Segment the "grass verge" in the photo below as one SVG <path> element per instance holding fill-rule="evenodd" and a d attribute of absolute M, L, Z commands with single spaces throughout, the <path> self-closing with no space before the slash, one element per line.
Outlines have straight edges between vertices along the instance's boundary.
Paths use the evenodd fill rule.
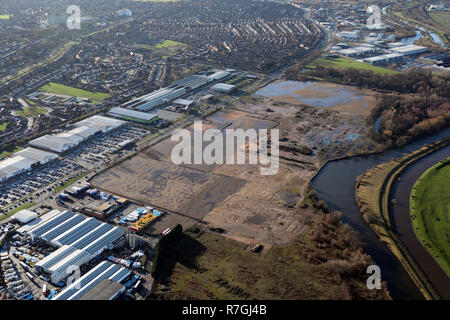
<path fill-rule="evenodd" d="M 433 257 L 450 278 L 450 248 L 449 244 L 450 224 L 448 218 L 448 213 L 450 210 L 450 190 L 447 185 L 450 180 L 450 157 L 427 170 L 416 182 L 411 193 L 410 202 L 410 211 L 413 227 L 417 237 L 424 247 Z"/>

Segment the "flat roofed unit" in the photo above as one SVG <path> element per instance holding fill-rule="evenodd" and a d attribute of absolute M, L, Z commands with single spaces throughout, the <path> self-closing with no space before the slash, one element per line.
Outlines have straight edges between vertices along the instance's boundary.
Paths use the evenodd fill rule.
<path fill-rule="evenodd" d="M 213 90 L 226 91 L 224 92 L 231 91 L 237 87 L 234 85 L 223 83 L 219 83 L 212 86 L 212 87 Z"/>
<path fill-rule="evenodd" d="M 101 223 L 100 221 L 94 218 L 88 218 L 76 225 L 71 228 L 51 241 L 53 245 L 59 246 L 66 245 L 70 245 L 93 230 L 98 227 Z"/>
<path fill-rule="evenodd" d="M 37 213 L 33 211 L 25 209 L 23 210 L 22 210 L 13 215 L 12 218 L 20 222 L 21 223 L 26 223 L 30 222 L 38 217 Z"/>
<path fill-rule="evenodd" d="M 0 161 L 0 180 L 3 180 L 9 178 L 26 171 L 30 169 L 32 165 L 33 165 L 39 162 L 35 160 L 28 159 L 22 156 L 16 156 Z"/>
<path fill-rule="evenodd" d="M 125 286 L 117 282 L 113 281 L 109 279 L 103 279 L 97 284 L 78 299 L 81 300 L 114 300 L 118 296 L 125 291 Z"/>
<path fill-rule="evenodd" d="M 117 107 L 112 109 L 109 112 L 110 115 L 117 116 L 122 116 L 129 117 L 146 121 L 150 121 L 158 117 L 154 114 L 142 112 L 137 111 L 119 107 Z"/>
<path fill-rule="evenodd" d="M 88 272 L 80 278 L 67 287 L 58 294 L 51 300 L 66 300 L 91 281 L 110 267 L 112 263 L 105 261 L 103 261 Z"/>
<path fill-rule="evenodd" d="M 74 214 L 68 211 L 64 211 L 55 216 L 33 229 L 29 232 L 32 236 L 37 237 L 41 237 L 43 234 L 52 229 L 56 226 L 73 217 L 75 215 Z"/>
<path fill-rule="evenodd" d="M 29 145 L 34 147 L 52 151 L 59 153 L 61 153 L 74 147 L 79 143 L 71 139 L 66 136 L 48 135 L 43 136 L 33 140 L 29 141 Z"/>
<path fill-rule="evenodd" d="M 113 227 L 107 224 L 103 223 L 88 233 L 83 236 L 73 243 L 70 245 L 72 246 L 79 249 L 83 249 L 89 245 L 94 241 L 106 233 L 110 231 Z"/>
<path fill-rule="evenodd" d="M 42 164 L 48 163 L 49 162 L 57 158 L 58 156 L 57 154 L 29 147 L 15 153 L 15 155 L 23 156 L 24 157 L 32 160 L 37 161 Z"/>
<path fill-rule="evenodd" d="M 107 279 L 119 270 L 121 268 L 117 265 L 111 264 L 109 268 L 92 280 L 82 288 L 76 292 L 70 297 L 66 300 L 77 300 L 85 294 L 99 283 L 104 279 Z"/>
<path fill-rule="evenodd" d="M 88 127 L 95 130 L 96 132 L 101 131 L 104 133 L 108 132 L 117 128 L 125 124 L 127 122 L 120 120 L 111 118 L 103 116 L 95 115 L 91 117 L 90 117 L 75 124 L 76 127 Z"/>
<path fill-rule="evenodd" d="M 35 228 L 43 223 L 61 212 L 62 211 L 58 210 L 55 209 L 44 215 L 23 226 L 17 230 L 17 232 L 22 233 L 26 233 Z"/>
<path fill-rule="evenodd" d="M 425 47 L 416 45 L 405 45 L 407 46 L 395 47 L 390 49 L 391 51 L 406 55 L 411 54 L 420 53 L 428 51 L 429 50 Z"/>
<path fill-rule="evenodd" d="M 42 234 L 41 238 L 42 238 L 47 241 L 50 241 L 54 239 L 68 230 L 84 221 L 85 219 L 83 216 L 79 215 L 74 215 L 73 217 L 56 226 L 52 229 L 43 234 Z"/>

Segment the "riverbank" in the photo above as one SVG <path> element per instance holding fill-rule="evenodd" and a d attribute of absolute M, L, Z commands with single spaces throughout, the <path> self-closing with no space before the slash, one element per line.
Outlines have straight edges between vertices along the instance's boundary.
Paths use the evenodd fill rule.
<path fill-rule="evenodd" d="M 448 189 L 448 182 L 450 179 L 450 158 L 447 158 L 426 170 L 415 183 L 410 196 L 410 214 L 414 231 L 418 239 L 429 253 L 431 254 L 448 276 L 450 276 L 450 248 L 448 245 L 448 238 L 447 234 L 449 225 L 447 215 L 447 200 L 450 195 L 450 189 Z"/>
<path fill-rule="evenodd" d="M 450 138 L 447 137 L 437 142 L 428 145 L 409 154 L 402 158 L 382 163 L 376 166 L 357 178 L 355 196 L 357 204 L 365 220 L 375 232 L 382 242 L 384 242 L 401 263 L 423 295 L 427 299 L 440 299 L 435 289 L 414 259 L 410 253 L 397 236 L 393 227 L 390 215 L 390 210 L 391 194 L 394 183 L 403 172 L 410 166 L 420 159 L 450 144 Z"/>

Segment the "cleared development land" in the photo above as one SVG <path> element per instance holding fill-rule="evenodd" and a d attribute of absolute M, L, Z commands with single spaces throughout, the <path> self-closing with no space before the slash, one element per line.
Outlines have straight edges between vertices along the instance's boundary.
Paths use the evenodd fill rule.
<path fill-rule="evenodd" d="M 418 180 L 414 185 L 410 200 L 411 217 L 415 233 L 423 245 L 450 277 L 450 214 L 450 191 L 449 187 L 450 175 L 450 157 L 427 170 Z"/>
<path fill-rule="evenodd" d="M 95 101 L 101 101 L 109 97 L 109 94 L 100 92 L 92 92 L 60 84 L 51 82 L 51 83 L 45 85 L 38 90 L 40 91 L 55 94 L 65 95 L 77 97 L 89 98 Z"/>
<path fill-rule="evenodd" d="M 436 21 L 440 24 L 448 29 L 450 29 L 450 13 L 429 13 L 430 16 Z"/>

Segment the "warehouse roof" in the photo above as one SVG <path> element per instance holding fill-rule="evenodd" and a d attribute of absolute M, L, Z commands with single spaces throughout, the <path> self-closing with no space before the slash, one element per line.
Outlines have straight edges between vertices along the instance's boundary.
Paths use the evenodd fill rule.
<path fill-rule="evenodd" d="M 95 288 L 106 279 L 114 282 L 118 274 L 129 276 L 130 270 L 126 269 L 107 261 L 103 261 L 91 270 L 70 285 L 53 298 L 53 300 L 76 300 L 81 298 Z M 123 286 L 120 285 L 122 290 Z M 116 294 L 119 290 L 115 292 Z"/>
<path fill-rule="evenodd" d="M 58 225 L 41 235 L 42 238 L 48 241 L 51 241 L 67 231 L 68 230 L 85 220 L 84 216 L 78 215 L 74 215 L 73 217 L 68 219 L 62 223 Z"/>
<path fill-rule="evenodd" d="M 48 220 L 61 212 L 62 211 L 58 210 L 55 209 L 44 215 L 34 220 L 18 229 L 17 232 L 22 233 L 28 232 L 30 230 L 34 228 Z"/>
<path fill-rule="evenodd" d="M 99 226 L 101 223 L 100 221 L 94 218 L 88 218 L 76 225 L 71 228 L 52 240 L 52 244 L 57 245 L 55 246 L 69 245 L 73 243 Z"/>
<path fill-rule="evenodd" d="M 36 212 L 25 209 L 26 210 L 22 210 L 13 215 L 12 218 L 20 222 L 21 223 L 27 223 L 37 218 L 37 216 L 38 216 Z"/>
<path fill-rule="evenodd" d="M 155 114 L 148 113 L 142 112 L 137 111 L 119 107 L 118 107 L 111 109 L 108 114 L 119 116 L 123 116 L 130 117 L 147 121 L 149 121 L 157 117 Z"/>
<path fill-rule="evenodd" d="M 15 157 L 8 158 L 4 160 L 0 161 L 0 171 L 1 171 L 6 175 L 13 175 L 17 173 L 18 172 L 25 170 L 29 168 L 34 164 L 38 162 L 37 161 L 25 158 L 26 157 L 20 156 L 13 156 Z"/>
<path fill-rule="evenodd" d="M 43 234 L 57 226 L 61 224 L 66 220 L 73 217 L 75 215 L 74 214 L 68 211 L 63 211 L 31 230 L 29 232 L 31 235 L 37 237 L 41 237 Z"/>
<path fill-rule="evenodd" d="M 40 162 L 42 164 L 46 163 L 57 158 L 59 156 L 56 154 L 29 147 L 15 153 L 15 155 L 24 156 L 22 157 Z"/>
<path fill-rule="evenodd" d="M 413 45 L 407 45 L 405 46 L 396 47 L 389 49 L 392 51 L 405 54 L 413 52 L 425 51 L 429 50 L 427 48 L 423 46 Z"/>
<path fill-rule="evenodd" d="M 52 151 L 59 152 L 57 153 L 63 152 L 71 148 L 76 146 L 81 139 L 75 141 L 66 135 L 45 135 L 30 141 L 29 145 L 40 148 Z"/>
<path fill-rule="evenodd" d="M 117 282 L 113 281 L 109 279 L 103 279 L 83 295 L 81 296 L 80 300 L 112 300 L 117 297 L 120 292 L 124 291 L 125 286 Z"/>
<path fill-rule="evenodd" d="M 96 132 L 101 131 L 105 133 L 117 128 L 121 126 L 126 123 L 124 121 L 107 117 L 97 115 L 93 115 L 95 116 L 90 117 L 75 124 L 76 127 L 84 127 L 82 126 L 88 127 L 95 130 Z"/>

